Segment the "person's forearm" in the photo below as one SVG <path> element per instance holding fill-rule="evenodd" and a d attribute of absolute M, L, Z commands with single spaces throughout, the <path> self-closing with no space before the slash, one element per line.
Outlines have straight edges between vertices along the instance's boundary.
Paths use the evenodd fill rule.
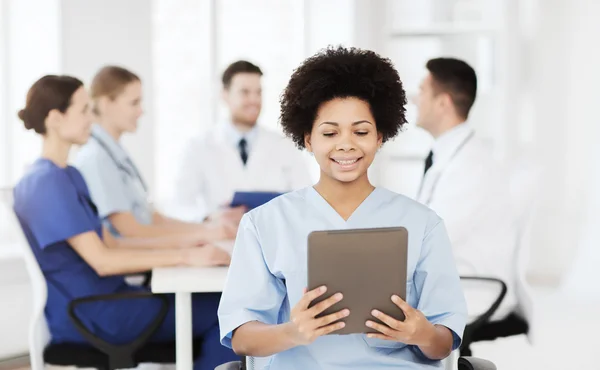
<path fill-rule="evenodd" d="M 430 359 L 435 360 L 440 360 L 445 358 L 451 353 L 452 349 L 453 337 L 452 333 L 449 329 L 444 326 L 438 325 L 434 325 L 431 338 L 430 344 L 426 346 L 419 346 L 419 348 L 423 353 L 426 356 Z"/>
<path fill-rule="evenodd" d="M 197 226 L 193 231 L 189 227 L 186 231 L 179 227 L 171 227 L 167 225 L 155 224 L 141 224 L 136 221 L 130 220 L 122 220 L 111 221 L 113 226 L 122 237 L 134 239 L 163 239 L 163 241 L 169 243 L 170 246 L 178 246 L 184 242 L 188 242 L 193 239 L 201 240 L 203 233 L 202 229 Z"/>
<path fill-rule="evenodd" d="M 182 236 L 188 234 L 195 233 L 199 233 L 200 228 L 196 227 L 195 229 L 189 228 L 183 228 L 176 226 L 178 225 L 173 226 L 168 224 L 157 224 L 141 225 L 141 224 L 132 230 L 126 229 L 124 228 L 123 232 L 119 231 L 120 234 L 126 236 L 130 237 L 149 238 L 164 237 L 169 236 Z"/>
<path fill-rule="evenodd" d="M 103 241 L 108 248 L 144 249 L 174 249 L 183 247 L 185 242 L 182 237 L 176 236 L 171 236 L 148 238 L 124 237 L 114 237 L 108 228 L 104 228 L 103 233 Z"/>
<path fill-rule="evenodd" d="M 149 250 L 158 249 L 178 249 L 185 246 L 183 238 L 177 235 L 170 236 L 147 238 L 116 238 L 113 246 L 114 248 L 129 249 L 145 249 Z"/>
<path fill-rule="evenodd" d="M 166 216 L 157 212 L 153 212 L 153 224 L 159 225 L 163 227 L 178 228 L 184 231 L 198 231 L 202 227 L 200 223 L 190 222 L 184 221 Z"/>
<path fill-rule="evenodd" d="M 245 356 L 262 357 L 270 356 L 290 349 L 297 346 L 292 340 L 289 334 L 289 323 L 277 325 L 273 325 L 265 324 L 257 321 L 253 321 L 242 325 L 235 331 L 232 340 L 232 347 L 236 354 Z"/>
<path fill-rule="evenodd" d="M 198 223 L 189 223 L 173 219 L 167 219 L 156 225 L 165 230 L 176 233 L 201 233 L 206 228 L 202 224 Z"/>
<path fill-rule="evenodd" d="M 143 272 L 151 270 L 157 267 L 166 267 L 183 265 L 187 265 L 187 260 L 185 250 L 141 250 L 118 248 L 111 249 L 107 248 L 102 254 L 96 264 L 95 269 L 100 276 L 120 275 Z"/>

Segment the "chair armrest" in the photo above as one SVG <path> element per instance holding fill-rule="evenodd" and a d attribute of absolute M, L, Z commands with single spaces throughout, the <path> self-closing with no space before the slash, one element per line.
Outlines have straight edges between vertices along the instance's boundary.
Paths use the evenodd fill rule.
<path fill-rule="evenodd" d="M 161 325 L 168 311 L 168 300 L 166 296 L 153 294 L 149 292 L 129 292 L 125 293 L 120 293 L 92 296 L 76 299 L 69 303 L 68 312 L 69 316 L 75 327 L 86 340 L 93 346 L 107 355 L 109 359 L 109 368 L 129 368 L 136 367 L 133 358 L 136 351 L 145 344 Z M 129 343 L 121 345 L 114 345 L 102 339 L 91 332 L 83 323 L 77 315 L 75 311 L 78 306 L 92 302 L 103 302 L 128 299 L 149 299 L 147 298 L 158 299 L 161 303 L 160 310 L 154 319 L 134 340 Z"/>
<path fill-rule="evenodd" d="M 233 362 L 229 362 L 218 366 L 215 370 L 242 370 L 243 368 L 243 363 L 240 361 L 237 361 Z"/>
<path fill-rule="evenodd" d="M 129 277 L 137 277 L 141 278 L 141 283 L 138 285 L 143 287 L 150 288 L 152 277 L 152 270 L 144 272 L 139 273 L 127 274 L 124 276 Z"/>
<path fill-rule="evenodd" d="M 507 291 L 507 286 L 505 282 L 501 280 L 496 278 L 484 277 L 462 276 L 460 278 L 461 280 L 474 281 L 486 282 L 493 283 L 500 285 L 501 289 L 500 293 L 496 299 L 492 304 L 489 309 L 482 314 L 474 321 L 467 325 L 467 331 L 471 332 L 489 321 L 493 315 L 497 310 L 506 295 Z"/>
<path fill-rule="evenodd" d="M 496 366 L 492 362 L 485 360 L 477 358 L 471 357 L 461 357 L 458 361 L 458 370 L 497 370 Z M 235 361 L 224 364 L 218 366 L 215 370 L 243 370 L 243 362 L 239 361 Z"/>
<path fill-rule="evenodd" d="M 487 360 L 482 359 L 473 357 L 460 357 L 458 361 L 458 370 L 497 370 L 497 367 L 491 362 Z"/>

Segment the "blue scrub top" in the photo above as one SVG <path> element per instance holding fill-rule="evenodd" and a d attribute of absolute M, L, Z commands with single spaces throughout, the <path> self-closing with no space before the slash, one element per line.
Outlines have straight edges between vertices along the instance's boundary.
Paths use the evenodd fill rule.
<path fill-rule="evenodd" d="M 76 168 L 81 172 L 89 189 L 93 202 L 97 205 L 100 217 L 104 220 L 107 227 L 116 237 L 120 235 L 108 220 L 108 215 L 130 211 L 140 224 L 151 224 L 153 219 L 153 208 L 149 200 L 146 187 L 141 175 L 126 151 L 106 130 L 96 123 L 92 127 L 92 137 L 78 152 L 73 163 Z"/>
<path fill-rule="evenodd" d="M 406 293 L 407 303 L 421 311 L 430 322 L 448 327 L 454 336 L 453 348 L 458 349 L 466 322 L 467 313 L 466 304 L 448 236 L 442 220 L 430 209 L 406 197 L 382 188 L 376 188 L 354 212 L 348 220 L 344 220 L 312 186 L 305 189 L 285 194 L 247 213 L 242 219 L 235 244 L 230 268 L 218 311 L 222 344 L 231 348 L 233 331 L 247 322 L 258 321 L 271 325 L 289 322 L 291 310 L 299 301 L 307 284 L 307 238 L 310 232 L 317 230 L 390 227 L 403 226 L 409 231 Z M 312 344 L 293 348 L 259 361 L 267 363 L 265 369 L 287 370 L 408 369 L 443 369 L 441 361 L 429 360 L 417 347 L 398 342 L 369 338 L 362 334 L 321 336 Z"/>
<path fill-rule="evenodd" d="M 83 178 L 77 169 L 70 167 L 62 168 L 45 159 L 39 159 L 30 168 L 14 189 L 14 209 L 28 241 L 39 264 L 47 283 L 48 295 L 45 312 L 53 342 L 72 341 L 80 338 L 67 315 L 68 303 L 74 299 L 86 296 L 112 293 L 137 289 L 127 285 L 122 276 L 100 277 L 68 244 L 67 239 L 83 233 L 93 231 L 102 239 L 102 224 L 94 204 L 90 201 L 90 194 Z M 78 311 L 87 327 L 100 334 L 117 332 L 119 323 L 111 318 L 117 316 L 116 307 L 109 309 L 102 304 L 91 304 Z"/>

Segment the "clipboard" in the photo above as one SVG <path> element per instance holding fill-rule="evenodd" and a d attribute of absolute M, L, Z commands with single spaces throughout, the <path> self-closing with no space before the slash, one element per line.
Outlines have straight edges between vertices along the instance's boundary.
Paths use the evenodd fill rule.
<path fill-rule="evenodd" d="M 260 192 L 262 191 L 248 192 L 239 191 L 235 193 L 233 199 L 230 205 L 231 207 L 244 206 L 249 210 L 251 210 L 264 204 L 281 195 L 283 193 L 275 192 Z"/>

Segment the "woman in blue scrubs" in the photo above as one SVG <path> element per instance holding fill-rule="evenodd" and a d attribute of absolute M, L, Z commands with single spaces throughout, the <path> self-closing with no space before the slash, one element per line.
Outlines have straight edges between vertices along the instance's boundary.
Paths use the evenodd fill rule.
<path fill-rule="evenodd" d="M 53 342 L 85 342 L 68 318 L 67 307 L 72 300 L 86 296 L 144 290 L 145 288 L 129 286 L 124 280 L 123 274 L 146 271 L 155 267 L 184 265 L 195 266 L 229 264 L 229 254 L 210 245 L 199 247 L 174 249 L 167 246 L 162 239 L 116 239 L 103 229 L 95 206 L 91 200 L 87 187 L 79 171 L 66 163 L 71 146 L 84 144 L 90 136 L 91 119 L 88 95 L 81 82 L 73 77 L 51 75 L 39 79 L 28 92 L 26 106 L 19 114 L 27 129 L 32 129 L 43 137 L 42 157 L 33 164 L 14 189 L 14 209 L 47 282 L 48 294 L 45 312 Z M 84 324 L 99 336 L 112 343 L 130 342 L 155 316 L 160 309 L 156 299 L 89 303 L 78 312 Z M 236 359 L 232 351 L 220 345 L 218 335 L 219 330 L 216 314 L 220 294 L 204 294 L 193 297 L 193 334 L 203 340 L 203 348 L 196 364 L 197 369 L 212 369 L 219 364 Z M 158 342 L 171 341 L 175 338 L 174 299 L 170 296 L 169 313 L 152 340 Z"/>
<path fill-rule="evenodd" d="M 321 170 L 320 180 L 312 187 L 286 194 L 246 214 L 242 219 L 234 250 L 228 278 L 219 309 L 222 343 L 247 356 L 269 357 L 267 368 L 279 370 L 296 369 L 411 369 L 442 368 L 441 361 L 459 346 L 466 321 L 466 306 L 447 233 L 441 219 L 430 209 L 404 196 L 372 185 L 367 171 L 382 144 L 395 136 L 405 124 L 405 93 L 399 77 L 391 62 L 372 52 L 357 49 L 331 48 L 308 59 L 294 72 L 281 100 L 281 123 L 286 134 L 300 147 L 312 152 Z M 369 319 L 364 325 L 376 330 L 378 334 L 330 335 L 344 326 L 338 320 L 352 314 L 344 306 L 343 296 L 338 293 L 311 308 L 310 302 L 325 293 L 326 287 L 306 292 L 307 279 L 306 262 L 308 233 L 317 230 L 404 226 L 409 234 L 406 302 L 395 296 L 390 298 L 406 314 L 406 321 L 400 322 L 374 309 L 372 315 L 386 323 L 381 325 Z M 333 304 L 339 311 L 329 316 L 314 318 Z"/>
<path fill-rule="evenodd" d="M 167 217 L 155 209 L 149 199 L 149 190 L 135 164 L 121 143 L 122 136 L 127 133 L 134 133 L 137 129 L 139 120 L 142 114 L 142 83 L 140 78 L 129 70 L 116 66 L 105 66 L 94 77 L 90 86 L 95 123 L 92 127 L 91 138 L 78 152 L 73 165 L 81 172 L 90 190 L 91 196 L 98 208 L 100 216 L 114 235 L 130 237 L 174 237 L 189 235 L 197 235 L 210 241 L 217 239 L 234 239 L 240 217 L 244 211 L 241 207 L 235 210 L 239 215 L 233 222 L 197 223 L 187 223 Z M 204 160 L 215 160 L 209 157 Z"/>

